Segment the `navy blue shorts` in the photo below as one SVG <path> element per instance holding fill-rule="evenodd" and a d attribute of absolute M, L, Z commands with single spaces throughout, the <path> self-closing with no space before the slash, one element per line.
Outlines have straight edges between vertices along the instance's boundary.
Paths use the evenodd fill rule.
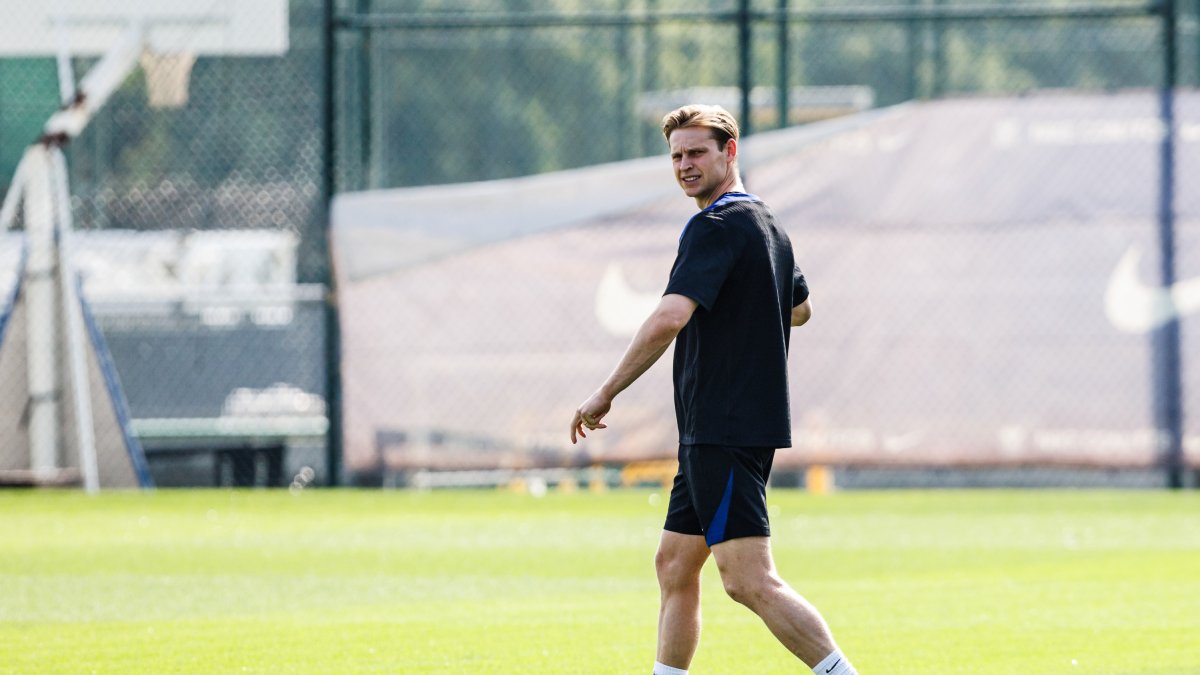
<path fill-rule="evenodd" d="M 679 467 L 672 490 L 664 529 L 685 535 L 703 535 L 708 546 L 739 537 L 770 536 L 770 531 L 766 503 L 766 489 L 775 451 L 771 448 L 746 448 L 710 445 L 680 445 L 679 450 Z"/>

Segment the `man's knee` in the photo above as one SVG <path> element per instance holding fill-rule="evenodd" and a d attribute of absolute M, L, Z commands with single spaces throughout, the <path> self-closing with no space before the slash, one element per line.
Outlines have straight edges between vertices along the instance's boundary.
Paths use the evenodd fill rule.
<path fill-rule="evenodd" d="M 665 592 L 684 590 L 698 588 L 700 581 L 700 575 L 702 564 L 697 566 L 694 556 L 690 556 L 668 550 L 659 549 L 655 556 L 655 568 L 660 588 Z"/>
<path fill-rule="evenodd" d="M 752 609 L 759 607 L 784 585 L 780 578 L 766 570 L 754 569 L 737 569 L 721 568 L 720 572 L 724 589 L 731 599 Z"/>
<path fill-rule="evenodd" d="M 677 587 L 689 585 L 693 577 L 698 579 L 698 574 L 692 574 L 690 569 L 679 556 L 660 550 L 655 554 L 655 567 L 659 584 L 664 590 Z"/>

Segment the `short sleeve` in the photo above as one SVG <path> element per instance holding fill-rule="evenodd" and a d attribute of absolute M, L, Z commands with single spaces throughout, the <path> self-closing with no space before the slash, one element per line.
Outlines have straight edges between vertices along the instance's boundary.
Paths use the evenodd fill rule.
<path fill-rule="evenodd" d="M 792 307 L 798 306 L 807 300 L 809 296 L 809 290 L 806 279 L 798 266 L 794 266 L 793 276 Z"/>
<path fill-rule="evenodd" d="M 679 251 L 664 294 L 678 294 L 691 298 L 707 310 L 711 309 L 729 273 L 740 256 L 745 240 L 737 229 L 720 220 L 704 214 L 696 216 L 688 225 L 680 242 Z"/>

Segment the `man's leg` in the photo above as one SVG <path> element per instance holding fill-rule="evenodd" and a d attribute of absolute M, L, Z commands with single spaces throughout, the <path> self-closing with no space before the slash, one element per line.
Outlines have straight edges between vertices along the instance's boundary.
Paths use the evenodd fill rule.
<path fill-rule="evenodd" d="M 760 617 L 779 641 L 809 667 L 814 668 L 837 649 L 829 627 L 815 608 L 777 575 L 772 556 L 769 537 L 745 537 L 728 540 L 712 546 L 712 553 L 717 563 L 725 589 L 733 600 L 745 605 Z"/>
<path fill-rule="evenodd" d="M 699 643 L 701 621 L 700 608 L 700 576 L 702 568 L 709 555 L 709 550 L 702 535 L 688 535 L 670 531 L 663 531 L 655 558 L 655 563 L 661 598 L 658 631 L 657 662 L 683 671 L 688 668 Z"/>

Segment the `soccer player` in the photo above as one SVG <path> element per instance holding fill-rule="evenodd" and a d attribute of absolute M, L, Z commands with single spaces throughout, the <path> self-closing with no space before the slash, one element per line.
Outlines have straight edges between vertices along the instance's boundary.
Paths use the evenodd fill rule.
<path fill-rule="evenodd" d="M 685 675 L 700 641 L 700 572 L 710 554 L 715 558 L 726 592 L 759 616 L 778 640 L 818 675 L 852 675 L 856 672 L 837 646 L 821 614 L 778 576 L 771 553 L 765 492 L 775 448 L 791 446 L 786 361 L 791 327 L 802 325 L 812 316 L 806 281 L 795 263 L 789 239 L 762 200 L 744 192 L 737 164 L 739 131 L 733 115 L 718 106 L 687 105 L 665 116 L 662 131 L 669 145 L 676 181 L 701 210 L 684 227 L 665 293 L 653 314 L 643 323 L 610 377 L 575 411 L 570 431 L 573 444 L 589 430 L 603 429 L 614 398 L 643 374 L 675 340 L 674 365 L 675 406 L 679 433 L 679 464 L 655 561 L 661 595 L 655 675 Z"/>

